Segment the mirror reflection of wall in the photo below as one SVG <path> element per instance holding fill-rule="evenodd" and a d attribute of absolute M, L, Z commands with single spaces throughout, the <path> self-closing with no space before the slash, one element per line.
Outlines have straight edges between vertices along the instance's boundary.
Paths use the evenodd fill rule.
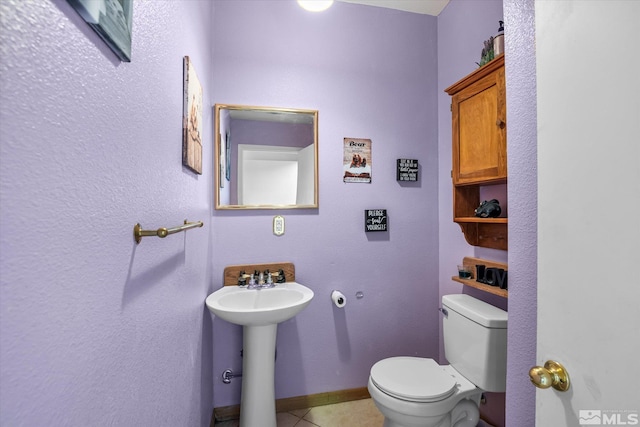
<path fill-rule="evenodd" d="M 270 109 L 266 107 L 216 106 L 216 123 L 218 139 L 216 165 L 218 170 L 217 177 L 217 209 L 236 208 L 273 208 L 317 207 L 317 110 Z"/>
<path fill-rule="evenodd" d="M 298 200 L 298 170 L 305 170 L 305 165 L 299 165 L 298 152 L 310 146 L 313 150 L 313 125 L 309 123 L 296 123 L 274 122 L 234 118 L 231 113 L 230 134 L 233 141 L 230 154 L 232 159 L 237 159 L 236 167 L 231 168 L 231 204 L 248 205 L 280 204 L 285 205 L 308 204 Z M 313 181 L 305 184 L 313 190 Z M 238 147 L 244 148 L 241 152 Z M 304 187 L 305 183 L 299 183 Z"/>

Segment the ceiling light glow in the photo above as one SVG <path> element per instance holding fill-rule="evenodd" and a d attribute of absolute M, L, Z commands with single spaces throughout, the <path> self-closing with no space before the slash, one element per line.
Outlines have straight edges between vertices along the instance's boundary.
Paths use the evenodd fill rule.
<path fill-rule="evenodd" d="M 314 12 L 318 12 L 323 11 L 329 8 L 333 4 L 333 0 L 297 0 L 299 5 L 306 10 Z"/>

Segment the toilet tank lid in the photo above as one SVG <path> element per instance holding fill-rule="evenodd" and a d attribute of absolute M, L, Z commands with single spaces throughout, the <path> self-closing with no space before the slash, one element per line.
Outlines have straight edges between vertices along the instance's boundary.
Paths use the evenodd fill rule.
<path fill-rule="evenodd" d="M 444 295 L 442 298 L 442 305 L 448 309 L 456 312 L 461 315 L 470 319 L 483 326 L 490 328 L 503 329 L 507 329 L 507 321 L 508 315 L 506 311 L 465 294 L 456 294 L 452 295 Z"/>

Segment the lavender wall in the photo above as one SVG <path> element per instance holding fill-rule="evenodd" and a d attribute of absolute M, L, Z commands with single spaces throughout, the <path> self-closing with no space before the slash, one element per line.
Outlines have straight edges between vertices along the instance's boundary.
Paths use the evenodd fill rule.
<path fill-rule="evenodd" d="M 477 69 L 484 40 L 497 33 L 499 20 L 502 20 L 502 0 L 452 0 L 438 16 L 438 67 L 439 191 L 439 263 L 440 295 L 459 293 L 466 293 L 504 309 L 507 309 L 507 300 L 460 284 L 451 280 L 451 276 L 457 274 L 456 265 L 460 263 L 465 256 L 473 256 L 503 262 L 507 262 L 507 252 L 470 246 L 465 240 L 459 226 L 453 222 L 451 175 L 452 156 L 451 98 L 443 90 Z M 505 393 L 486 393 L 487 403 L 481 407 L 482 417 L 497 426 L 504 426 Z M 486 198 L 498 198 L 506 208 L 505 198 L 506 194 L 504 185 L 488 190 L 496 193 L 480 194 Z M 440 338 L 440 362 L 446 363 L 442 339 Z M 510 246 L 513 239 L 510 235 Z"/>
<path fill-rule="evenodd" d="M 304 148 L 313 143 L 314 128 L 312 124 L 296 123 L 285 123 L 251 120 L 234 120 L 231 121 L 233 144 L 249 144 L 283 146 Z"/>
<path fill-rule="evenodd" d="M 507 88 L 509 196 L 511 207 L 509 219 L 509 305 L 510 311 L 508 335 L 508 372 L 506 420 L 509 426 L 533 427 L 535 423 L 535 389 L 525 378 L 530 367 L 536 365 L 537 277 L 537 146 L 535 24 L 534 0 L 504 0 L 505 22 L 505 53 Z"/>
<path fill-rule="evenodd" d="M 211 240 L 211 161 L 205 161 L 203 175 L 196 176 L 181 165 L 182 57 L 189 54 L 204 87 L 204 105 L 211 105 L 211 51 L 210 32 L 213 9 L 210 1 L 135 2 L 132 63 L 121 63 L 65 0 L 39 1 L 3 0 L 0 4 L 1 25 L 0 38 L 0 135 L 1 139 L 0 230 L 0 426 L 64 425 L 182 426 L 208 425 L 211 413 L 211 322 L 202 302 L 210 291 L 212 247 Z M 184 219 L 204 221 L 205 227 L 162 239 L 146 237 L 138 247 L 132 237 L 132 228 L 137 221 L 147 228 L 179 225 Z M 212 123 L 211 108 L 204 109 L 204 159 L 211 159 Z"/>
<path fill-rule="evenodd" d="M 292 1 L 231 2 L 222 0 L 215 5 L 213 102 L 319 109 L 320 210 L 214 212 L 214 248 L 213 269 L 214 287 L 221 283 L 224 266 L 240 263 L 294 261 L 297 279 L 317 293 L 311 305 L 297 317 L 279 326 L 276 392 L 278 398 L 366 386 L 370 366 L 378 360 L 396 354 L 438 357 L 438 289 L 437 96 L 436 17 L 337 2 L 327 11 L 318 15 L 304 11 Z M 241 328 L 214 318 L 214 406 L 239 404 L 240 380 L 224 386 L 219 377 L 224 369 L 241 370 Z M 373 142 L 373 182 L 369 184 L 343 184 L 342 179 L 342 146 L 344 137 L 370 138 Z M 422 166 L 420 183 L 400 185 L 395 179 L 396 158 L 417 158 Z M 388 209 L 390 233 L 364 233 L 363 210 L 370 208 Z M 271 233 L 272 217 L 281 213 L 286 219 L 286 234 L 278 238 Z M 330 303 L 330 291 L 339 288 L 347 295 L 347 306 L 340 311 Z M 355 298 L 356 291 L 365 292 L 362 300 Z"/>

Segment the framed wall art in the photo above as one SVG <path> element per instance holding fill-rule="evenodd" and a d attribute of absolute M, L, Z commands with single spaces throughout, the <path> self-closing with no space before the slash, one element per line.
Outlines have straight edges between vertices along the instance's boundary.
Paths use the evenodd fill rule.
<path fill-rule="evenodd" d="M 353 183 L 357 182 L 366 183 L 371 183 L 372 178 L 371 173 L 372 162 L 371 157 L 372 152 L 370 139 L 351 138 L 344 138 L 343 165 L 344 174 L 343 177 L 343 182 L 348 183 Z"/>
<path fill-rule="evenodd" d="M 184 89 L 183 112 L 183 164 L 198 174 L 202 174 L 202 115 L 203 93 L 202 88 L 194 68 L 188 56 L 184 56 Z"/>
<path fill-rule="evenodd" d="M 131 62 L 132 23 L 133 9 L 133 0 L 67 0 L 68 2 L 104 41 L 119 58 L 122 62 Z"/>

